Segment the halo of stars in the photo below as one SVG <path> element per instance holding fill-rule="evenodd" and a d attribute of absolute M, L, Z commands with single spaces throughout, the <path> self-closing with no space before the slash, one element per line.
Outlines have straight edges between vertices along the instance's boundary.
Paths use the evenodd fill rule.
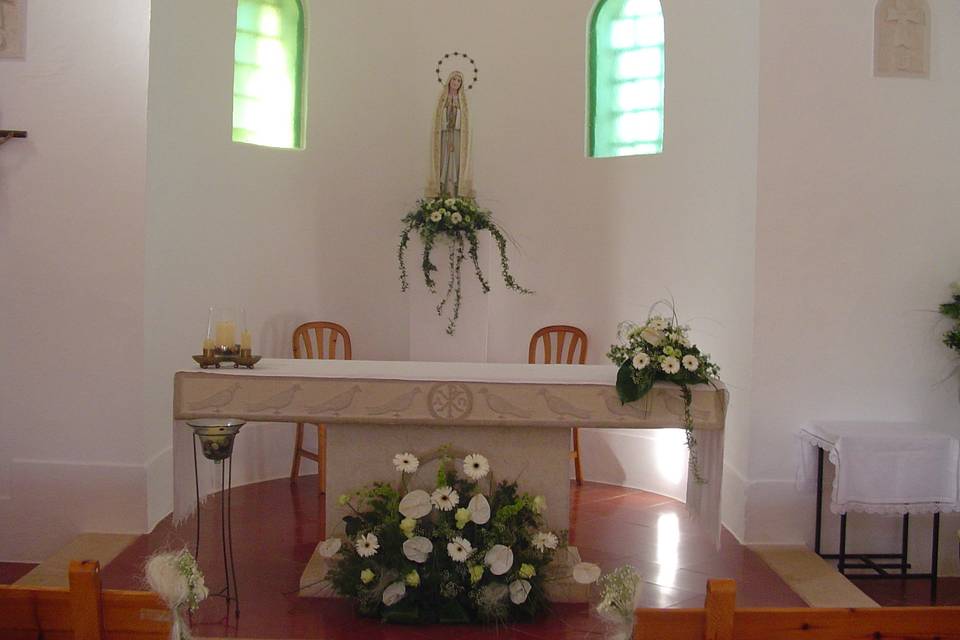
<path fill-rule="evenodd" d="M 479 75 L 479 71 L 474 59 L 465 52 L 456 52 L 447 53 L 441 58 L 437 62 L 435 71 L 438 79 L 438 83 L 443 84 L 444 82 L 441 72 L 444 64 L 451 61 L 450 58 L 462 58 L 470 63 L 473 69 L 473 73 L 472 80 L 467 84 L 466 89 L 471 90 L 478 81 Z"/>

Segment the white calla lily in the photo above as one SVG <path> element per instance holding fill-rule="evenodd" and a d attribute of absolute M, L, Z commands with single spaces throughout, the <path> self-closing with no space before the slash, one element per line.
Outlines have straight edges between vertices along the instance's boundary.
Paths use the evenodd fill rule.
<path fill-rule="evenodd" d="M 417 489 L 404 496 L 399 505 L 399 510 L 402 515 L 409 518 L 418 519 L 427 516 L 432 511 L 433 507 L 430 496 L 426 491 Z"/>
<path fill-rule="evenodd" d="M 406 584 L 401 580 L 390 585 L 384 590 L 382 597 L 383 603 L 387 606 L 392 606 L 404 598 L 406 591 Z"/>
<path fill-rule="evenodd" d="M 483 525 L 490 521 L 491 515 L 491 508 L 487 499 L 481 494 L 476 494 L 470 501 L 468 506 L 471 521 L 479 525 Z"/>
<path fill-rule="evenodd" d="M 433 544 L 427 537 L 417 536 L 405 541 L 402 546 L 404 556 L 411 561 L 422 564 L 427 560 L 429 555 L 433 550 Z"/>
<path fill-rule="evenodd" d="M 342 546 L 342 540 L 339 538 L 333 537 L 335 538 L 329 538 L 318 545 L 317 550 L 320 556 L 324 558 L 331 558 L 338 553 Z"/>
<path fill-rule="evenodd" d="M 484 563 L 491 568 L 490 570 L 493 575 L 503 575 L 509 571 L 513 564 L 514 558 L 513 552 L 510 548 L 500 544 L 496 544 L 485 554 Z"/>
<path fill-rule="evenodd" d="M 580 562 L 573 567 L 572 574 L 575 581 L 580 584 L 590 584 L 594 583 L 600 578 L 601 570 L 599 566 L 595 564 L 586 562 Z"/>
<path fill-rule="evenodd" d="M 511 602 L 517 605 L 523 604 L 527 599 L 532 589 L 531 583 L 526 580 L 516 580 L 510 584 L 509 589 Z"/>

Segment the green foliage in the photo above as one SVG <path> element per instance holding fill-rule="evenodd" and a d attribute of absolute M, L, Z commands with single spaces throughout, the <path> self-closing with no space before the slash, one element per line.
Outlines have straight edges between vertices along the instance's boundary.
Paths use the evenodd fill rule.
<path fill-rule="evenodd" d="M 507 254 L 507 238 L 493 221 L 490 211 L 479 209 L 473 199 L 455 198 L 432 198 L 419 201 L 416 210 L 409 213 L 404 217 L 398 250 L 398 258 L 402 291 L 407 291 L 409 284 L 406 263 L 406 252 L 411 234 L 416 231 L 423 243 L 422 269 L 426 286 L 433 293 L 437 293 L 436 284 L 432 274 L 438 270 L 430 257 L 438 237 L 446 237 L 449 242 L 449 278 L 446 291 L 436 308 L 438 315 L 442 316 L 448 303 L 452 300 L 447 330 L 450 335 L 454 335 L 462 299 L 462 266 L 468 255 L 483 292 L 489 293 L 490 285 L 480 266 L 479 255 L 479 231 L 487 231 L 494 239 L 498 248 L 503 279 L 507 288 L 522 294 L 529 294 L 533 292 L 518 284 L 510 272 Z"/>
<path fill-rule="evenodd" d="M 552 549 L 538 550 L 532 543 L 533 536 L 545 526 L 534 497 L 520 491 L 516 483 L 501 482 L 486 495 L 493 516 L 482 526 L 471 521 L 461 528 L 456 525 L 455 510 L 443 511 L 434 508 L 430 514 L 418 520 L 410 536 L 424 536 L 432 542 L 433 550 L 423 564 L 409 560 L 403 552 L 403 544 L 408 538 L 399 525 L 403 516 L 398 511 L 401 496 L 398 490 L 387 484 L 378 484 L 362 489 L 350 503 L 355 513 L 346 518 L 348 536 L 332 561 L 327 578 L 337 594 L 354 599 L 359 614 L 398 624 L 459 624 L 533 619 L 546 610 L 545 586 L 546 568 L 556 553 Z M 458 507 L 466 507 L 471 497 L 480 493 L 477 481 L 458 474 L 450 459 L 441 458 L 436 480 L 454 489 L 459 495 Z M 514 562 L 505 575 L 494 576 L 484 564 L 485 554 L 495 545 L 507 545 L 514 553 Z M 392 584 L 405 580 L 413 571 L 418 575 L 415 586 L 408 581 L 402 600 L 390 606 L 383 603 L 383 592 Z M 446 547 L 454 538 L 464 538 L 474 550 L 466 562 L 454 561 Z M 372 533 L 378 538 L 379 550 L 370 557 L 360 557 L 355 545 L 356 537 Z M 525 602 L 514 604 L 509 598 L 509 584 L 521 579 L 530 582 L 531 590 Z M 519 574 L 522 564 L 533 566 L 534 574 L 526 577 Z M 365 569 L 373 573 L 366 583 L 362 578 Z M 482 573 L 478 578 L 471 576 L 471 568 Z M 560 532 L 560 539 L 565 541 L 565 532 Z"/>
<path fill-rule="evenodd" d="M 954 291 L 952 301 L 944 304 L 940 305 L 940 313 L 947 318 L 954 321 L 954 325 L 949 331 L 944 334 L 943 340 L 944 344 L 956 352 L 960 353 L 960 292 L 958 292 L 960 286 L 957 282 L 952 287 Z"/>
<path fill-rule="evenodd" d="M 684 400 L 683 424 L 690 456 L 690 468 L 697 482 L 706 483 L 699 470 L 691 409 L 692 395 L 689 386 L 697 384 L 713 384 L 719 374 L 719 366 L 712 362 L 709 354 L 702 353 L 689 339 L 689 327 L 680 325 L 671 305 L 671 317 L 651 315 L 644 324 L 622 323 L 619 333 L 619 344 L 612 345 L 606 356 L 619 367 L 616 386 L 619 398 L 623 404 L 636 401 L 646 395 L 657 381 L 673 382 L 681 387 Z"/>

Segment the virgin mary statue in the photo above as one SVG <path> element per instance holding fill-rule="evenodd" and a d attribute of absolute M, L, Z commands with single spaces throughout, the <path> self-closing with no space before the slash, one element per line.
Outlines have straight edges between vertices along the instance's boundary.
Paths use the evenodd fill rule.
<path fill-rule="evenodd" d="M 432 163 L 430 179 L 426 192 L 426 197 L 439 198 L 460 197 L 470 199 L 474 198 L 470 160 L 471 143 L 468 105 L 462 74 L 458 71 L 453 71 L 449 76 L 441 91 L 435 111 L 432 138 Z"/>

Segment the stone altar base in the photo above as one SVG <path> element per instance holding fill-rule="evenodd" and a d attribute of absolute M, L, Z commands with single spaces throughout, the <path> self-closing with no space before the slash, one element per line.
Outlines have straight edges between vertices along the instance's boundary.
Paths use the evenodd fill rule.
<path fill-rule="evenodd" d="M 339 496 L 378 481 L 399 482 L 399 474 L 392 465 L 394 454 L 408 452 L 421 457 L 443 445 L 450 445 L 455 449 L 482 454 L 488 458 L 495 483 L 502 480 L 517 481 L 522 492 L 545 496 L 548 508 L 544 514 L 548 528 L 557 532 L 569 529 L 569 476 L 570 429 L 509 426 L 491 427 L 457 426 L 383 426 L 328 424 L 327 429 L 327 463 L 325 537 L 345 534 L 342 519 L 350 511 L 336 503 Z M 422 488 L 431 491 L 435 487 L 434 464 L 425 471 L 419 472 L 409 484 L 409 489 Z"/>

